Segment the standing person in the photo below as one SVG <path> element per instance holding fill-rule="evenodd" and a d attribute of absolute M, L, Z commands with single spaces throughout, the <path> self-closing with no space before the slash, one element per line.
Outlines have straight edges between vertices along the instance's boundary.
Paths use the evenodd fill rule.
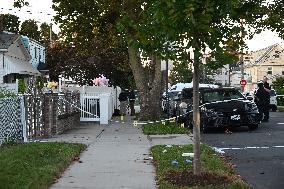
<path fill-rule="evenodd" d="M 129 103 L 127 103 L 128 99 L 128 92 L 123 90 L 124 91 L 120 91 L 122 92 L 120 93 L 118 98 L 120 102 L 120 114 L 122 115 L 126 115 L 127 104 Z"/>
<path fill-rule="evenodd" d="M 266 96 L 267 98 L 266 100 L 268 105 L 265 107 L 264 112 L 264 120 L 262 121 L 267 121 L 265 122 L 269 121 L 269 114 L 270 106 L 269 108 L 270 100 L 270 96 L 271 88 L 268 82 L 267 83 L 268 79 L 265 75 L 263 78 L 263 82 L 264 90 L 269 94 Z"/>
<path fill-rule="evenodd" d="M 131 91 L 129 93 L 129 104 L 131 112 L 131 114 L 129 115 L 134 116 L 135 114 L 135 110 L 134 106 L 136 97 L 135 94 L 134 90 L 132 88 Z"/>
<path fill-rule="evenodd" d="M 261 116 L 261 119 L 263 122 L 268 121 L 265 116 L 266 110 L 267 108 L 265 107 L 269 106 L 269 101 L 268 103 L 267 99 L 269 95 L 269 94 L 264 88 L 264 84 L 262 83 L 258 83 L 258 88 L 255 95 L 255 102 L 258 108 L 259 112 Z M 264 117 L 263 119 L 263 115 L 264 113 Z"/>

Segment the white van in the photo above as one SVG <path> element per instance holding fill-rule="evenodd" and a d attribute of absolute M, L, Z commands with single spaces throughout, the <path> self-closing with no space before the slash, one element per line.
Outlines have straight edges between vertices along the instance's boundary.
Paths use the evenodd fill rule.
<path fill-rule="evenodd" d="M 191 88 L 193 87 L 193 83 L 192 82 L 190 83 L 178 83 L 174 85 L 171 86 L 170 91 L 181 91 L 185 88 Z M 204 84 L 200 83 L 199 86 L 199 88 L 217 88 L 221 87 L 219 85 L 209 84 Z"/>

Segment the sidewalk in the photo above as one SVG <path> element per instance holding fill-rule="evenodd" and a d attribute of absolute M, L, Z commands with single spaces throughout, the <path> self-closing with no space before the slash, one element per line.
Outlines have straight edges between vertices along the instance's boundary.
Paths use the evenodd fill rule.
<path fill-rule="evenodd" d="M 80 155 L 80 161 L 75 162 L 65 171 L 60 179 L 56 183 L 51 186 L 51 189 L 125 189 L 152 189 L 156 188 L 155 174 L 155 170 L 149 158 L 150 148 L 152 145 L 163 144 L 188 144 L 192 143 L 191 137 L 187 135 L 177 135 L 147 136 L 143 134 L 140 127 L 134 127 L 130 117 L 126 115 L 125 123 L 117 122 L 114 120 L 108 125 L 89 124 L 83 123 L 75 129 L 71 130 L 65 134 L 59 135 L 47 140 L 50 141 L 59 141 L 84 143 L 89 147 Z"/>

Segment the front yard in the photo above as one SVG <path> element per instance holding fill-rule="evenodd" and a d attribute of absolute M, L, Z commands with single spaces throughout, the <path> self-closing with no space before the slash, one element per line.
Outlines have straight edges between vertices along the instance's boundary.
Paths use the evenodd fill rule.
<path fill-rule="evenodd" d="M 60 175 L 71 162 L 75 160 L 79 160 L 78 155 L 87 147 L 82 144 L 54 143 L 27 143 L 25 144 L 12 144 L 4 145 L 0 147 L 0 189 L 45 189 L 53 183 Z"/>

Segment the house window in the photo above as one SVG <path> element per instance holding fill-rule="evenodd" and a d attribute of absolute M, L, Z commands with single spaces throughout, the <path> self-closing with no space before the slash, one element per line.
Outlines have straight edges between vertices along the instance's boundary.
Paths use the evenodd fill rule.
<path fill-rule="evenodd" d="M 284 71 L 282 71 L 282 75 L 284 75 Z"/>
<path fill-rule="evenodd" d="M 279 59 L 280 57 L 280 52 L 279 51 L 275 51 L 275 56 L 274 54 L 275 59 Z"/>
<path fill-rule="evenodd" d="M 35 46 L 34 50 L 34 54 L 35 56 L 33 57 L 37 58 L 37 48 Z"/>
<path fill-rule="evenodd" d="M 272 67 L 268 67 L 267 75 L 268 73 L 268 75 L 272 75 Z"/>

